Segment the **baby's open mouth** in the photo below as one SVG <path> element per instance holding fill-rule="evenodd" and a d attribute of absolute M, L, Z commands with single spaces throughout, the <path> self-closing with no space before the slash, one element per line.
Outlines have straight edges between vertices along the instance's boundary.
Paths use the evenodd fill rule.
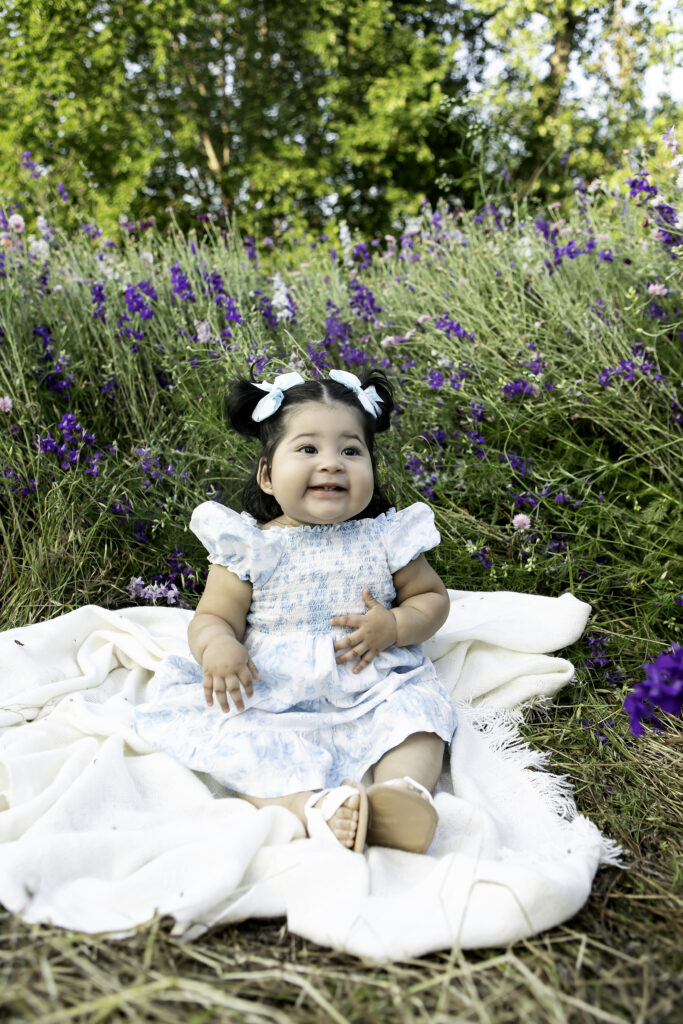
<path fill-rule="evenodd" d="M 318 491 L 331 492 L 341 492 L 345 491 L 345 488 L 339 485 L 313 485 L 309 489 Z"/>

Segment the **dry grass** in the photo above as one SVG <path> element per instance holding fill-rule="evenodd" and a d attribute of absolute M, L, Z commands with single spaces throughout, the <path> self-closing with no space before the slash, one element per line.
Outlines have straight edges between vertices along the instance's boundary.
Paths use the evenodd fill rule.
<path fill-rule="evenodd" d="M 657 937 L 658 955 L 652 955 L 644 921 L 632 928 L 628 922 L 632 893 L 618 892 L 617 871 L 606 872 L 584 911 L 571 924 L 505 951 L 451 952 L 378 968 L 318 947 L 288 933 L 285 926 L 275 922 L 252 922 L 221 929 L 192 944 L 179 943 L 159 921 L 126 941 L 110 941 L 7 920 L 1 963 L 4 986 L 0 1000 L 0 1013 L 7 1022 L 36 1021 L 45 1024 L 145 1021 L 173 1024 L 206 1021 L 273 1022 L 422 1022 L 456 1021 L 498 1023 L 526 1020 L 567 1024 L 571 1022 L 673 1022 L 683 993 L 680 975 L 676 975 L 677 944 L 673 934 Z"/>

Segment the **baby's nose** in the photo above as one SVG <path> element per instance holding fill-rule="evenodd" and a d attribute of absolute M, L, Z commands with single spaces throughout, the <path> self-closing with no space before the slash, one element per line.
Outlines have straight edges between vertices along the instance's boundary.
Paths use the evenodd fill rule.
<path fill-rule="evenodd" d="M 340 471 L 343 467 L 343 461 L 341 455 L 337 452 L 333 450 L 321 452 L 321 465 L 329 471 Z"/>

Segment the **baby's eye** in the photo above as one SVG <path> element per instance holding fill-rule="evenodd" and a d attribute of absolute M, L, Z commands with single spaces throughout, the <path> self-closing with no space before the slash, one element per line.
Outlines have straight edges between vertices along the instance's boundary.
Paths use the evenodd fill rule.
<path fill-rule="evenodd" d="M 342 454 L 346 456 L 354 456 L 360 454 L 360 449 L 354 446 L 348 446 L 342 450 Z"/>
<path fill-rule="evenodd" d="M 314 454 L 316 451 L 316 447 L 310 444 L 306 444 L 299 447 L 298 451 L 307 454 Z"/>

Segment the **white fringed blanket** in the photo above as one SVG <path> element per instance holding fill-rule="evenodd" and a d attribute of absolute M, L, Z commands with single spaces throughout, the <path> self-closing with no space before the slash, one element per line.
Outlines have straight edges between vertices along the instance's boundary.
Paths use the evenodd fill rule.
<path fill-rule="evenodd" d="M 255 809 L 143 743 L 132 728 L 132 707 L 145 699 L 155 670 L 167 654 L 188 654 L 185 636 L 191 612 L 170 608 L 131 608 L 117 613 L 90 605 L 49 621 L 0 633 L 0 902 L 24 919 L 92 933 L 128 934 L 157 914 L 173 916 L 177 933 L 191 940 L 210 926 L 255 917 L 286 917 L 290 930 L 327 947 L 379 961 L 406 958 L 458 945 L 463 949 L 503 945 L 559 924 L 574 915 L 587 899 L 599 863 L 618 863 L 618 849 L 575 809 L 568 783 L 543 771 L 544 758 L 521 742 L 515 724 L 525 703 L 552 696 L 573 677 L 571 663 L 549 655 L 579 638 L 591 609 L 568 594 L 559 598 L 450 591 L 451 613 L 447 623 L 425 647 L 459 707 L 460 722 L 436 797 L 441 823 L 428 856 L 371 847 L 363 854 L 328 848 L 307 837 L 294 815 L 282 808 Z"/>

